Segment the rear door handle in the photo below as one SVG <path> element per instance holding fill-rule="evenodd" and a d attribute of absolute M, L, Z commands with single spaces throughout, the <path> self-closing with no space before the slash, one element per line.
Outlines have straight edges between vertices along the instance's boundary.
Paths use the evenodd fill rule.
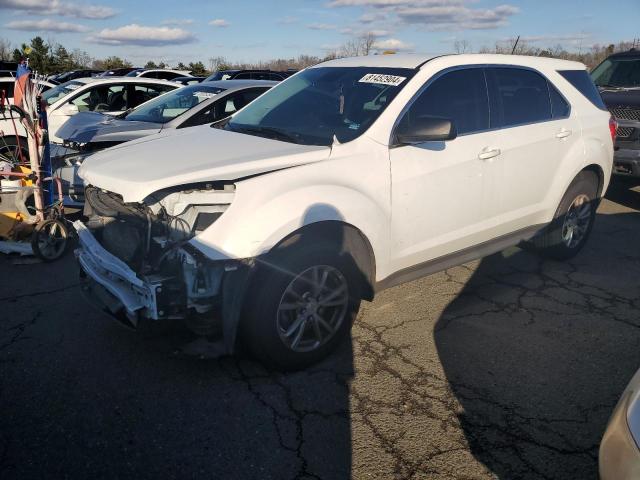
<path fill-rule="evenodd" d="M 489 149 L 485 148 L 478 154 L 478 158 L 482 160 L 487 160 L 493 158 L 497 156 L 501 153 L 500 149 Z"/>
<path fill-rule="evenodd" d="M 571 135 L 572 133 L 572 131 L 570 130 L 562 129 L 557 133 L 555 134 L 556 138 L 561 139 L 565 138 Z"/>

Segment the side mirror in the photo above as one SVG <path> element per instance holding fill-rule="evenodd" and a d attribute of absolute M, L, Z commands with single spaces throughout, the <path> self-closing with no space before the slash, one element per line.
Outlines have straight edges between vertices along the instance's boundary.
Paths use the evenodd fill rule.
<path fill-rule="evenodd" d="M 413 119 L 411 123 L 407 122 L 401 122 L 396 129 L 395 135 L 398 145 L 409 145 L 418 144 L 430 141 L 446 141 L 455 139 L 457 136 L 457 131 L 452 121 L 446 118 L 427 116 L 421 116 Z"/>
<path fill-rule="evenodd" d="M 80 112 L 77 106 L 71 103 L 69 103 L 65 105 L 60 109 L 61 114 L 67 116 L 72 116 Z"/>

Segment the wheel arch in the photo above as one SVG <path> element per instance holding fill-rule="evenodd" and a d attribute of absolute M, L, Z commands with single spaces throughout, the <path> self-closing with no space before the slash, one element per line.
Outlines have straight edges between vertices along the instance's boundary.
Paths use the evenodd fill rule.
<path fill-rule="evenodd" d="M 373 300 L 375 292 L 375 254 L 369 239 L 356 227 L 343 221 L 333 220 L 323 220 L 304 225 L 289 234 L 261 256 L 256 258 L 257 262 L 271 263 L 269 257 L 281 253 L 285 254 L 292 247 L 296 248 L 319 240 L 331 243 L 337 249 L 337 253 L 350 255 L 361 274 L 362 286 L 360 297 L 365 300 Z M 239 270 L 230 272 L 230 281 L 223 282 L 223 305 L 222 309 L 223 333 L 225 348 L 228 353 L 234 352 L 238 346 L 239 337 L 238 332 L 243 321 L 243 312 L 246 307 L 245 300 L 250 293 L 252 284 L 260 281 L 259 271 L 251 266 Z"/>
<path fill-rule="evenodd" d="M 336 252 L 340 255 L 349 255 L 360 273 L 362 287 L 361 294 L 362 298 L 369 301 L 373 299 L 376 271 L 376 262 L 374 250 L 369 240 L 363 232 L 353 225 L 346 222 L 335 220 L 325 220 L 306 224 L 288 235 L 275 245 L 266 255 L 277 255 L 278 251 L 286 248 L 297 247 L 318 242 L 325 242 L 336 248 Z"/>
<path fill-rule="evenodd" d="M 604 171 L 600 165 L 593 163 L 588 165 L 579 172 L 580 173 L 587 171 L 592 172 L 597 176 L 598 180 L 598 184 L 597 197 L 600 198 L 604 195 L 605 177 Z"/>

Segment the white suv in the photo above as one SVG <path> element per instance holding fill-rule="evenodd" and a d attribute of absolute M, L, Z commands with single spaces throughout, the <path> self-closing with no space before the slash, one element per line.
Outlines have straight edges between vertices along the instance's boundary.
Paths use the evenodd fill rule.
<path fill-rule="evenodd" d="M 599 95 L 582 64 L 545 58 L 491 55 L 459 55 L 431 58 L 395 55 L 338 59 L 306 69 L 284 81 L 221 124 L 162 133 L 106 150 L 87 159 L 79 172 L 86 182 L 86 224 L 76 222 L 81 244 L 76 252 L 86 284 L 84 290 L 120 319 L 135 325 L 139 319 L 182 318 L 195 331 L 206 335 L 217 327 L 222 329 L 221 350 L 231 354 L 239 340 L 259 359 L 281 368 L 300 368 L 324 357 L 347 336 L 362 299 L 371 300 L 379 290 L 528 241 L 546 255 L 567 259 L 583 248 L 592 227 L 598 202 L 608 186 L 612 167 L 613 145 L 609 113 L 596 107 L 593 101 Z"/>

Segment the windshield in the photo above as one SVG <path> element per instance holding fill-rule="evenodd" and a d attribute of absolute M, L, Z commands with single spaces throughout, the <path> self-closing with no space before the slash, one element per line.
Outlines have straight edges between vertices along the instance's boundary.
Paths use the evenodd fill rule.
<path fill-rule="evenodd" d="M 217 87 L 198 84 L 196 85 L 182 87 L 160 96 L 141 105 L 129 113 L 124 117 L 128 120 L 158 123 L 166 123 L 176 118 L 180 115 L 204 101 L 214 97 L 225 89 Z"/>
<path fill-rule="evenodd" d="M 592 71 L 591 75 L 596 85 L 603 87 L 640 87 L 640 58 L 608 58 Z"/>
<path fill-rule="evenodd" d="M 65 96 L 84 85 L 84 83 L 77 81 L 72 80 L 61 84 L 54 87 L 48 90 L 42 94 L 42 98 L 45 100 L 48 105 L 51 105 Z"/>
<path fill-rule="evenodd" d="M 145 71 L 142 69 L 137 69 L 130 72 L 123 76 L 130 77 L 136 77 L 141 73 Z"/>
<path fill-rule="evenodd" d="M 225 127 L 229 130 L 250 134 L 266 136 L 296 143 L 311 145 L 332 145 L 335 136 L 340 143 L 351 141 L 361 135 L 371 125 L 416 72 L 412 69 L 357 67 L 318 67 L 308 69 L 286 80 L 263 95 L 232 117 Z"/>

